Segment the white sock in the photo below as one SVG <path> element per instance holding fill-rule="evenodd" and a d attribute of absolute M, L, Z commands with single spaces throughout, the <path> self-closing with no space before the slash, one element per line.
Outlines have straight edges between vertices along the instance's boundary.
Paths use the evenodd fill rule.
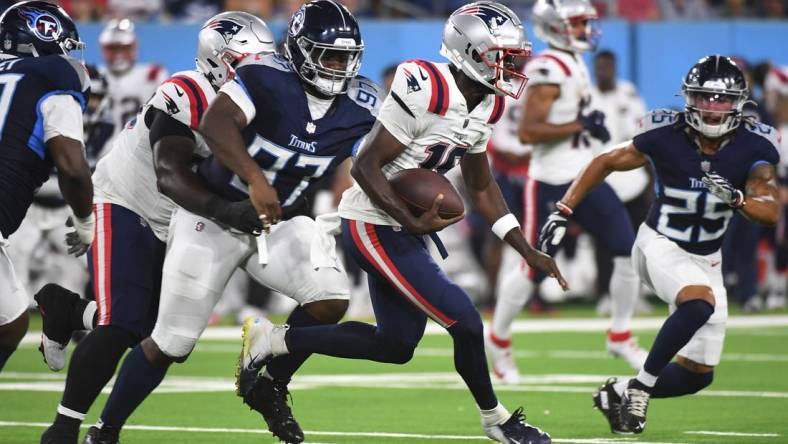
<path fill-rule="evenodd" d="M 498 287 L 497 300 L 491 325 L 491 332 L 496 338 L 505 340 L 511 338 L 511 326 L 513 322 L 519 314 L 533 291 L 533 283 L 527 278 L 526 271 L 518 267 L 504 274 L 501 282 Z"/>
<path fill-rule="evenodd" d="M 271 333 L 270 339 L 271 351 L 274 356 L 278 356 L 290 353 L 287 348 L 285 339 L 285 335 L 289 329 L 289 325 L 283 325 L 281 326 L 275 326 Z"/>
<path fill-rule="evenodd" d="M 501 424 L 507 421 L 511 415 L 505 407 L 499 402 L 494 408 L 489 410 L 485 410 L 479 409 L 483 426 L 489 426 Z"/>
<path fill-rule="evenodd" d="M 641 368 L 636 378 L 640 382 L 648 387 L 654 387 L 658 377 L 650 374 L 643 368 Z"/>
<path fill-rule="evenodd" d="M 81 413 L 66 407 L 61 404 L 59 404 L 57 408 L 57 413 L 64 416 L 82 421 L 85 419 L 86 415 L 85 413 Z"/>
<path fill-rule="evenodd" d="M 613 259 L 614 264 L 610 283 L 611 305 L 611 324 L 610 331 L 614 333 L 626 332 L 630 330 L 631 319 L 633 315 L 638 295 L 640 282 L 633 268 L 631 261 L 629 257 L 617 257 Z"/>
<path fill-rule="evenodd" d="M 86 330 L 93 330 L 94 326 L 93 325 L 93 319 L 97 310 L 97 305 L 95 301 L 90 301 L 83 312 L 82 318 L 83 324 Z"/>

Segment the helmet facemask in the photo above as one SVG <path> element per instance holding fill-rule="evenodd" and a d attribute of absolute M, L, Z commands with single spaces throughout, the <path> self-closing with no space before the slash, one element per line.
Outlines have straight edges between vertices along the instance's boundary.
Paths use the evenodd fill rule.
<path fill-rule="evenodd" d="M 729 133 L 737 128 L 741 121 L 743 108 L 747 95 L 746 91 L 739 91 L 723 90 L 701 87 L 684 86 L 683 93 L 685 100 L 686 121 L 693 128 L 705 136 L 712 139 L 719 138 Z"/>
<path fill-rule="evenodd" d="M 321 93 L 332 96 L 346 92 L 349 80 L 353 79 L 359 72 L 364 48 L 363 43 L 357 45 L 353 39 L 338 39 L 332 44 L 327 44 L 315 42 L 303 36 L 296 38 L 296 45 L 304 60 L 299 69 L 299 75 L 304 81 L 312 85 Z M 292 53 L 288 56 L 292 60 Z M 289 45 L 286 51 L 290 51 Z"/>
<path fill-rule="evenodd" d="M 480 54 L 480 57 L 486 66 L 494 70 L 494 76 L 488 80 L 497 95 L 506 95 L 518 99 L 523 91 L 528 79 L 523 73 L 524 66 L 531 54 L 530 47 L 524 48 L 493 47 Z"/>

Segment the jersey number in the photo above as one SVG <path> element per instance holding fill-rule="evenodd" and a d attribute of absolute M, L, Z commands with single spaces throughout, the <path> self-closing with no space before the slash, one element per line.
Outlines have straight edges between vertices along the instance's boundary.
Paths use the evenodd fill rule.
<path fill-rule="evenodd" d="M 281 207 L 286 207 L 294 203 L 301 194 L 309 185 L 311 179 L 322 176 L 334 160 L 334 156 L 313 156 L 295 152 L 277 145 L 257 135 L 247 150 L 250 156 L 254 158 L 265 156 L 273 160 L 270 166 L 262 170 L 269 184 L 276 187 L 275 181 L 279 172 L 294 158 L 296 159 L 294 166 L 300 168 L 315 168 L 311 174 L 305 174 L 301 181 L 284 201 Z M 244 193 L 248 193 L 248 188 L 236 174 L 231 181 L 231 185 Z"/>
<path fill-rule="evenodd" d="M 692 242 L 693 230 L 698 229 L 697 242 L 705 242 L 718 239 L 724 234 L 733 213 L 729 207 L 721 200 L 712 194 L 706 192 L 665 187 L 663 191 L 666 197 L 681 201 L 680 205 L 661 204 L 660 213 L 657 224 L 657 230 L 664 235 L 673 240 L 684 242 Z M 697 214 L 699 198 L 706 193 L 705 206 L 703 212 L 703 219 L 709 221 L 722 221 L 721 227 L 717 231 L 709 232 L 701 226 L 696 227 L 690 226 L 684 229 L 678 229 L 670 226 L 670 215 L 675 214 Z"/>
<path fill-rule="evenodd" d="M 439 174 L 444 174 L 453 168 L 457 163 L 460 158 L 462 158 L 467 150 L 467 147 L 455 146 L 450 148 L 450 146 L 445 144 L 440 143 L 426 148 L 429 155 L 420 165 L 421 168 L 436 170 Z"/>
<path fill-rule="evenodd" d="M 2 134 L 8 113 L 17 84 L 22 78 L 24 74 L 2 74 L 0 77 L 0 87 L 2 87 L 2 92 L 0 92 L 0 134 Z"/>

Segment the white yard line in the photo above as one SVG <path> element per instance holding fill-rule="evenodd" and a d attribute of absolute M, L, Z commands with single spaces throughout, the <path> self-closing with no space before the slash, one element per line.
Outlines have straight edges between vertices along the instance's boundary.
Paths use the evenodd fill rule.
<path fill-rule="evenodd" d="M 733 432 L 707 431 L 684 431 L 685 434 L 710 435 L 715 436 L 721 436 L 744 437 L 780 437 L 780 434 L 772 433 L 755 433 Z"/>
<path fill-rule="evenodd" d="M 358 437 L 404 439 L 419 439 L 449 441 L 448 440 L 489 442 L 489 439 L 480 436 L 458 435 L 439 435 L 404 433 L 376 432 L 348 432 L 326 431 L 304 431 L 305 435 L 345 437 Z M 268 430 L 260 429 L 226 428 L 190 427 L 136 425 L 125 425 L 124 430 L 156 431 L 202 433 L 264 434 L 268 434 Z M 616 444 L 632 442 L 632 438 L 553 438 L 552 441 L 556 443 L 577 444 Z M 34 422 L 0 421 L 0 427 L 26 427 L 41 428 L 48 427 L 50 423 Z M 654 442 L 642 441 L 638 440 L 636 444 L 684 444 L 664 441 Z M 81 427 L 88 428 L 88 424 Z"/>

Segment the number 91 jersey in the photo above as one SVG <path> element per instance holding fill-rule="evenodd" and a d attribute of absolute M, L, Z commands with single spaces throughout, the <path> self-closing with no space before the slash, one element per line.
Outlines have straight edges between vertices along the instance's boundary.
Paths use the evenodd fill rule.
<path fill-rule="evenodd" d="M 634 147 L 650 159 L 656 175 L 656 199 L 649 212 L 646 223 L 650 227 L 673 241 L 683 249 L 693 254 L 706 255 L 714 253 L 721 247 L 722 239 L 734 210 L 708 191 L 702 182 L 705 172 L 714 172 L 726 178 L 738 189 L 743 190 L 751 170 L 760 164 L 766 163 L 777 165 L 779 161 L 777 130 L 769 126 L 745 119 L 723 143 L 721 148 L 713 155 L 704 155 L 692 139 L 693 134 L 684 121 L 684 114 L 669 110 L 656 110 L 641 118 L 640 133 L 633 138 Z"/>
<path fill-rule="evenodd" d="M 463 94 L 454 83 L 454 77 L 447 63 L 436 63 L 420 60 L 411 60 L 398 66 L 389 95 L 383 103 L 377 119 L 399 141 L 407 148 L 381 170 L 387 178 L 402 170 L 416 168 L 425 168 L 444 174 L 453 168 L 466 153 L 484 153 L 494 125 L 504 113 L 504 99 L 490 93 L 469 113 Z M 374 204 L 357 183 L 343 194 L 339 207 L 341 217 L 382 225 L 400 226 L 396 220 Z M 364 144 L 360 149 L 376 149 L 371 144 Z"/>

